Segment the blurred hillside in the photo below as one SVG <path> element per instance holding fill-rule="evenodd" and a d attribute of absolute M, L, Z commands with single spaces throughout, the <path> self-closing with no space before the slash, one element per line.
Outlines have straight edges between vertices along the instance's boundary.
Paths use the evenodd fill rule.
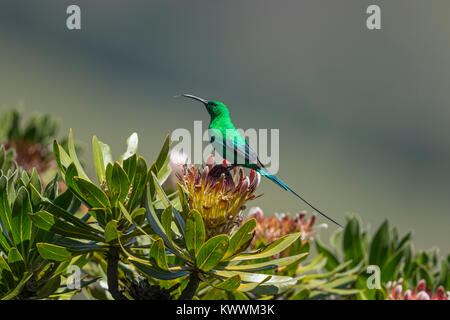
<path fill-rule="evenodd" d="M 358 213 L 364 221 L 376 225 L 387 218 L 402 231 L 415 230 L 415 242 L 423 249 L 437 244 L 445 252 L 449 251 L 448 231 L 450 224 L 450 108 L 450 41 L 449 2 L 444 0 L 428 2 L 416 0 L 376 1 L 382 7 L 382 31 L 368 31 L 365 27 L 366 7 L 373 2 L 356 0 L 272 1 L 230 1 L 218 3 L 207 1 L 122 1 L 76 1 L 82 10 L 82 31 L 68 31 L 65 25 L 66 7 L 73 2 L 62 1 L 1 1 L 0 6 L 0 108 L 22 106 L 25 111 L 49 113 L 62 119 L 65 133 L 72 126 L 77 140 L 87 142 L 85 156 L 90 157 L 90 141 L 93 134 L 111 145 L 115 156 L 124 150 L 126 137 L 136 130 L 140 137 L 140 150 L 147 158 L 155 157 L 166 134 L 177 128 L 192 128 L 194 119 L 208 121 L 207 113 L 200 106 L 172 96 L 186 92 L 211 99 L 222 100 L 230 107 L 235 124 L 243 128 L 280 128 L 280 177 L 325 212 L 342 222 L 346 213 Z M 296 212 L 307 207 L 270 182 L 264 181 L 260 190 L 266 195 L 254 202 L 268 214 L 275 212 Z"/>

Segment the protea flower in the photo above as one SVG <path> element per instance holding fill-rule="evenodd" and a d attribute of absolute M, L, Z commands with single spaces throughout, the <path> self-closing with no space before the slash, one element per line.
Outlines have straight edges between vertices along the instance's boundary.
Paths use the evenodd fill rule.
<path fill-rule="evenodd" d="M 242 168 L 237 169 L 236 167 L 230 172 L 225 159 L 222 164 L 214 165 L 214 158 L 210 156 L 205 166 L 196 168 L 192 165 L 182 165 L 183 170 L 182 174 L 177 175 L 181 185 L 187 195 L 188 203 L 191 209 L 195 209 L 199 211 L 203 218 L 207 235 L 208 238 L 220 234 L 229 234 L 235 226 L 239 226 L 242 221 L 242 211 L 245 209 L 247 201 L 255 199 L 262 195 L 255 196 L 255 192 L 262 178 L 258 172 L 251 170 L 249 176 L 245 176 Z"/>
<path fill-rule="evenodd" d="M 267 244 L 272 242 L 285 235 L 300 231 L 301 233 L 301 238 L 303 242 L 311 241 L 313 239 L 312 235 L 316 232 L 318 228 L 327 227 L 327 224 L 315 225 L 316 217 L 313 215 L 307 220 L 305 210 L 292 217 L 283 213 L 281 214 L 276 213 L 270 217 L 265 217 L 262 209 L 258 207 L 250 208 L 250 210 L 248 218 L 255 218 L 258 223 L 255 232 L 255 236 L 251 245 L 252 249 L 256 247 L 261 243 Z M 282 252 L 281 256 L 283 256 Z"/>
<path fill-rule="evenodd" d="M 56 167 L 51 151 L 49 147 L 51 141 L 55 135 L 59 127 L 59 122 L 52 119 L 47 115 L 43 116 L 37 115 L 32 116 L 24 123 L 22 114 L 16 110 L 6 110 L 0 114 L 0 144 L 4 144 L 6 150 L 11 149 L 15 150 L 16 154 L 15 160 L 20 167 L 30 172 L 34 167 L 41 174 L 52 167 Z"/>
<path fill-rule="evenodd" d="M 19 140 L 17 141 L 8 141 L 4 143 L 6 150 L 10 149 L 14 149 L 16 153 L 16 160 L 19 166 L 30 172 L 34 168 L 41 173 L 53 166 L 56 166 L 47 147 L 35 142 L 29 142 L 25 140 Z"/>
<path fill-rule="evenodd" d="M 434 294 L 429 287 L 427 291 L 425 280 L 421 280 L 418 284 L 416 288 L 412 290 L 410 289 L 403 291 L 403 278 L 398 281 L 394 282 L 388 282 L 387 285 L 388 295 L 387 299 L 390 300 L 450 300 L 450 292 L 446 292 L 443 286 L 438 287 Z"/>
<path fill-rule="evenodd" d="M 167 180 L 165 181 L 164 186 L 167 190 L 176 190 L 177 188 L 178 176 L 184 172 L 183 167 L 184 165 L 188 165 L 191 163 L 188 155 L 173 148 L 169 154 L 169 165 L 171 172 Z"/>

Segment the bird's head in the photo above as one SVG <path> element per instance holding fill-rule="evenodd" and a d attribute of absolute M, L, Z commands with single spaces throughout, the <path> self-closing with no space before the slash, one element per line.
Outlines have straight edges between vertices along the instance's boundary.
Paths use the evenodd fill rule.
<path fill-rule="evenodd" d="M 210 101 L 188 94 L 183 94 L 182 96 L 196 100 L 202 102 L 206 108 L 211 117 L 215 117 L 225 115 L 229 115 L 229 112 L 225 104 L 221 102 L 217 101 Z"/>

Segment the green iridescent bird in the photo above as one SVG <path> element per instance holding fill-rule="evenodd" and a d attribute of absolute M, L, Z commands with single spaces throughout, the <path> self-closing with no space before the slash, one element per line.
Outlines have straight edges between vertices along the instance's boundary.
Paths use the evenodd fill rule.
<path fill-rule="evenodd" d="M 232 123 L 228 108 L 222 102 L 216 101 L 210 101 L 188 94 L 183 94 L 183 96 L 199 101 L 204 104 L 210 116 L 209 134 L 210 142 L 216 151 L 225 159 L 230 163 L 229 170 L 236 166 L 241 166 L 255 170 L 275 183 L 284 189 L 289 191 L 323 216 L 338 225 L 342 227 L 339 223 L 332 219 L 316 208 L 293 190 L 273 174 L 268 171 L 261 162 L 257 154 L 249 145 L 247 141 Z"/>

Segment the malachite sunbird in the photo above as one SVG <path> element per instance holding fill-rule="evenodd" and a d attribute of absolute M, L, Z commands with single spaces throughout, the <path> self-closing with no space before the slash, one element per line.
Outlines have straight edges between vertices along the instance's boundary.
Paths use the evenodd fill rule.
<path fill-rule="evenodd" d="M 266 169 L 259 159 L 258 155 L 250 146 L 245 138 L 236 128 L 232 122 L 228 108 L 222 102 L 216 101 L 210 101 L 188 94 L 183 94 L 183 96 L 199 101 L 204 104 L 210 116 L 209 133 L 210 142 L 216 151 L 231 164 L 229 168 L 231 169 L 236 166 L 240 166 L 252 169 L 258 171 L 262 176 L 266 177 L 284 189 L 289 191 L 300 199 L 313 209 L 329 220 L 342 227 L 340 224 L 316 208 L 278 178 Z"/>

